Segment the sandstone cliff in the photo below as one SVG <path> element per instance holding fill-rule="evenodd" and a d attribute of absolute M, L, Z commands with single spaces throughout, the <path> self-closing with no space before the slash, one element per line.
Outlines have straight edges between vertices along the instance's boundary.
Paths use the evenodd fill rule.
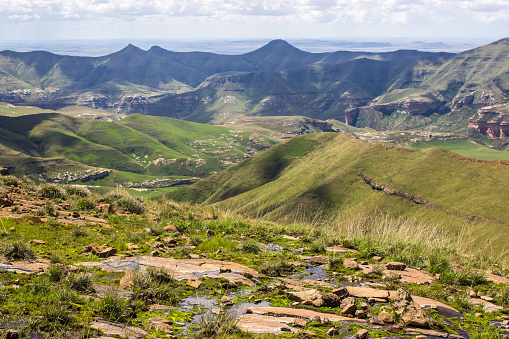
<path fill-rule="evenodd" d="M 469 128 L 474 128 L 481 133 L 489 136 L 493 138 L 509 137 L 509 104 L 500 105 L 492 106 L 480 109 L 476 115 L 469 119 Z"/>

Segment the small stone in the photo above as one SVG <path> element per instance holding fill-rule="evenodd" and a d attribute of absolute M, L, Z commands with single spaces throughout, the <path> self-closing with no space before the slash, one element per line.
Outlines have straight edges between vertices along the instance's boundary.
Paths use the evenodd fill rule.
<path fill-rule="evenodd" d="M 493 302 L 494 300 L 494 298 L 487 296 L 481 296 L 480 299 L 490 302 Z"/>
<path fill-rule="evenodd" d="M 335 327 L 332 327 L 327 330 L 327 335 L 330 336 L 334 336 L 339 334 L 339 330 Z"/>
<path fill-rule="evenodd" d="M 9 231 L 14 232 L 16 231 L 15 227 L 11 227 L 10 226 Z"/>
<path fill-rule="evenodd" d="M 367 313 L 363 310 L 358 310 L 355 312 L 355 316 L 360 319 L 366 319 L 367 317 Z"/>
<path fill-rule="evenodd" d="M 234 304 L 234 303 L 231 297 L 227 296 L 223 296 L 221 299 L 221 304 L 225 306 L 229 306 Z"/>
<path fill-rule="evenodd" d="M 387 323 L 393 323 L 394 321 L 394 317 L 390 313 L 385 311 L 381 311 L 378 315 L 378 317 L 382 322 Z"/>
<path fill-rule="evenodd" d="M 386 268 L 389 270 L 392 270 L 403 271 L 406 269 L 407 265 L 403 263 L 399 262 L 390 262 L 386 264 Z"/>
<path fill-rule="evenodd" d="M 355 334 L 356 339 L 366 339 L 368 336 L 368 332 L 369 334 L 368 330 L 364 329 L 360 329 L 356 334 L 356 336 Z"/>
<path fill-rule="evenodd" d="M 352 259 L 350 258 L 348 258 L 343 260 L 343 265 L 348 269 L 355 270 L 359 269 L 359 264 Z"/>
<path fill-rule="evenodd" d="M 33 244 L 46 244 L 46 242 L 42 240 L 34 239 L 31 241 Z"/>
<path fill-rule="evenodd" d="M 200 288 L 199 287 L 202 283 L 201 281 L 196 279 L 197 278 L 191 278 L 187 280 L 186 285 L 187 285 L 196 289 L 196 288 Z"/>
<path fill-rule="evenodd" d="M 320 299 L 316 299 L 312 301 L 312 305 L 316 307 L 322 307 L 326 306 L 326 302 L 323 299 L 319 298 Z"/>
<path fill-rule="evenodd" d="M 378 256 L 374 256 L 371 258 L 375 261 L 379 261 L 383 258 L 379 256 Z"/>
<path fill-rule="evenodd" d="M 482 318 L 483 316 L 483 314 L 481 313 L 475 313 L 475 316 L 478 318 Z"/>
<path fill-rule="evenodd" d="M 148 319 L 148 320 L 145 326 L 146 331 L 150 330 L 154 330 L 163 332 L 168 333 L 173 333 L 173 330 L 171 325 L 173 322 L 162 318 L 156 317 Z"/>
<path fill-rule="evenodd" d="M 197 254 L 190 253 L 189 255 L 188 253 L 189 258 L 194 259 L 200 259 L 200 256 Z"/>
<path fill-rule="evenodd" d="M 95 254 L 100 258 L 107 258 L 112 256 L 116 254 L 117 252 L 118 251 L 114 248 L 112 247 L 108 247 L 103 250 Z"/>
<path fill-rule="evenodd" d="M 355 304 L 349 304 L 351 305 L 346 305 L 342 310 L 342 314 L 350 315 L 354 315 L 356 313 L 357 307 L 356 308 Z"/>
<path fill-rule="evenodd" d="M 363 261 L 359 264 L 362 265 L 367 265 L 370 263 L 367 261 Z"/>
<path fill-rule="evenodd" d="M 171 237 L 167 237 L 167 238 L 162 239 L 162 242 L 166 245 L 176 245 L 177 243 L 177 241 Z"/>

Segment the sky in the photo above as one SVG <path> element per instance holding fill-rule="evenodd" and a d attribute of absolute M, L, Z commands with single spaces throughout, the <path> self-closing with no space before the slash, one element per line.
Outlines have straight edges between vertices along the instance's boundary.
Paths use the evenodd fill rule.
<path fill-rule="evenodd" d="M 14 40 L 103 39 L 213 39 L 221 38 L 242 39 L 272 38 L 293 39 L 330 39 L 375 37 L 409 37 L 417 39 L 431 37 L 442 38 L 488 38 L 495 40 L 509 35 L 509 0 L 186 0 L 0 0 L 0 41 Z"/>

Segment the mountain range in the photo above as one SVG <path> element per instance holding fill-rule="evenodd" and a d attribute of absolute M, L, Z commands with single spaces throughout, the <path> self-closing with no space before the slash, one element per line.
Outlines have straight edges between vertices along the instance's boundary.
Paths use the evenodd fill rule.
<path fill-rule="evenodd" d="M 302 51 L 281 40 L 275 40 L 254 51 L 239 55 L 225 55 L 202 52 L 174 52 L 155 46 L 146 51 L 130 45 L 116 53 L 100 57 L 63 56 L 41 51 L 23 53 L 8 51 L 0 52 L 0 101 L 56 109 L 71 105 L 81 105 L 121 113 L 137 113 L 165 116 L 199 122 L 221 124 L 245 116 L 301 115 L 321 119 L 335 119 L 359 127 L 371 127 L 377 129 L 408 129 L 433 124 L 443 127 L 448 120 L 460 121 L 449 129 L 465 129 L 471 116 L 481 107 L 505 103 L 509 92 L 509 65 L 506 60 L 509 53 L 509 39 L 502 39 L 491 44 L 458 54 L 421 52 L 409 50 L 379 53 L 337 51 L 329 53 L 313 53 Z"/>

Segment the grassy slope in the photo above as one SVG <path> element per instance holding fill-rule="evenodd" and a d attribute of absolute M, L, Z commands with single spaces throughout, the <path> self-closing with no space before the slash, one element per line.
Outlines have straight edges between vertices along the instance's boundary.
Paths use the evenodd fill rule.
<path fill-rule="evenodd" d="M 426 148 L 437 147 L 458 153 L 462 155 L 477 159 L 492 160 L 509 160 L 509 152 L 495 150 L 466 139 L 452 139 L 448 140 L 438 140 L 424 141 L 420 140 L 411 146 L 416 149 L 422 149 Z"/>
<path fill-rule="evenodd" d="M 507 210 L 505 206 L 509 193 L 504 188 L 509 182 L 508 165 L 497 163 L 482 163 L 452 158 L 453 153 L 435 148 L 420 150 L 410 150 L 378 144 L 370 144 L 341 135 L 324 133 L 296 137 L 238 165 L 194 185 L 169 194 L 171 198 L 192 200 L 220 206 L 253 216 L 266 215 L 271 218 L 292 220 L 304 216 L 308 219 L 332 216 L 340 212 L 359 210 L 369 211 L 382 210 L 398 216 L 411 217 L 442 223 L 445 227 L 459 230 L 461 225 L 467 224 L 466 232 L 483 231 L 483 237 L 495 237 L 509 234 Z M 434 210 L 398 197 L 373 190 L 356 172 L 366 175 L 378 183 L 386 184 L 390 188 L 414 194 L 441 206 L 440 210 Z M 457 212 L 491 220 L 485 223 L 469 223 L 468 219 L 455 216 Z M 499 246 L 503 245 L 501 239 L 492 239 Z"/>

